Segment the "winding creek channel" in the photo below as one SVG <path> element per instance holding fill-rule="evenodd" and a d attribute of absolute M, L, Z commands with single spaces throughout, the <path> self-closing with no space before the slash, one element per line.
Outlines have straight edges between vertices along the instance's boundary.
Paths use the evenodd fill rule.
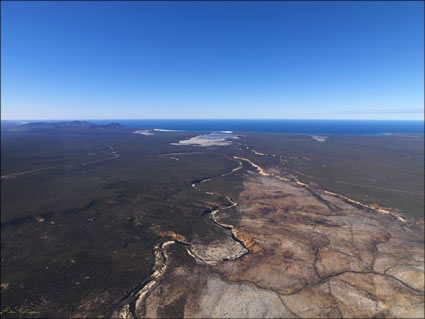
<path fill-rule="evenodd" d="M 210 195 L 224 198 L 229 204 L 219 208 L 209 213 L 209 217 L 214 224 L 232 233 L 230 237 L 217 244 L 225 247 L 217 247 L 210 248 L 209 245 L 204 245 L 185 242 L 174 238 L 172 240 L 164 238 L 157 243 L 154 248 L 154 252 L 155 260 L 151 275 L 144 281 L 137 286 L 126 298 L 119 308 L 118 313 L 115 313 L 114 317 L 125 318 L 136 318 L 135 314 L 144 301 L 147 295 L 165 273 L 167 268 L 167 260 L 168 256 L 167 251 L 169 247 L 175 244 L 184 246 L 188 254 L 195 259 L 197 263 L 204 264 L 213 265 L 225 260 L 235 260 L 250 252 L 243 241 L 237 237 L 237 231 L 233 225 L 225 224 L 219 222 L 215 216 L 219 213 L 237 206 L 239 204 L 228 196 L 208 191 L 203 190 L 199 185 L 218 178 L 230 175 L 243 168 L 242 162 L 246 162 L 251 166 L 256 169 L 259 175 L 272 177 L 284 181 L 292 182 L 313 192 L 309 185 L 301 182 L 295 177 L 288 178 L 275 174 L 266 172 L 262 167 L 253 162 L 249 159 L 241 157 L 233 156 L 233 158 L 227 157 L 226 158 L 236 162 L 238 166 L 223 174 L 192 182 L 192 187 L 198 191 Z M 323 190 L 326 194 L 340 198 L 349 203 L 383 214 L 389 214 L 401 221 L 406 222 L 403 218 L 391 211 L 383 208 L 364 204 L 339 194 Z M 257 153 L 262 156 L 269 156 L 269 154 Z"/>
<path fill-rule="evenodd" d="M 198 187 L 199 185 L 218 178 L 230 175 L 243 168 L 242 161 L 234 158 L 225 157 L 228 159 L 236 162 L 238 166 L 227 172 L 215 177 L 211 177 L 192 182 L 191 186 L 198 191 L 213 196 L 225 198 L 229 204 L 215 210 L 209 213 L 209 217 L 214 224 L 231 232 L 231 238 L 228 239 L 235 244 L 229 248 L 233 251 L 224 255 L 219 255 L 212 259 L 208 259 L 203 256 L 203 249 L 198 246 L 204 246 L 206 245 L 193 244 L 178 240 L 169 240 L 161 239 L 154 247 L 154 263 L 151 275 L 144 281 L 137 286 L 128 296 L 121 306 L 118 313 L 112 317 L 127 318 L 136 318 L 135 312 L 143 302 L 149 292 L 166 272 L 168 255 L 167 251 L 169 247 L 175 244 L 181 245 L 185 247 L 188 254 L 201 264 L 205 264 L 214 265 L 219 262 L 225 260 L 235 260 L 250 252 L 244 244 L 234 233 L 234 226 L 227 224 L 223 224 L 217 221 L 216 217 L 218 213 L 232 208 L 238 205 L 231 197 L 224 195 L 204 190 Z"/>

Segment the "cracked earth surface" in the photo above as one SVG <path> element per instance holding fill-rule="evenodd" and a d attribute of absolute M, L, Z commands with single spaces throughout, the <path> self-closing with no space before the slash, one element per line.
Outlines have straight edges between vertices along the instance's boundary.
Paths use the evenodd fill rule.
<path fill-rule="evenodd" d="M 342 199 L 320 190 L 302 186 L 297 183 L 249 172 L 244 179 L 244 190 L 238 197 L 233 231 L 249 250 L 249 253 L 236 260 L 223 261 L 214 265 L 184 265 L 170 270 L 150 292 L 135 314 L 139 317 L 168 317 L 170 309 L 179 309 L 183 317 L 279 317 L 283 318 L 300 317 L 424 317 L 424 225 L 413 221 L 402 222 L 393 216 L 353 206 Z M 219 222 L 226 217 L 227 213 L 215 216 Z"/>

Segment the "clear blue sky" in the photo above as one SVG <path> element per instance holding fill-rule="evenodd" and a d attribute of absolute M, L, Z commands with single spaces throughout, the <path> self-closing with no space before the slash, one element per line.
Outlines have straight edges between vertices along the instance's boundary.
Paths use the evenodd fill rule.
<path fill-rule="evenodd" d="M 1 87 L 1 119 L 85 119 L 212 118 L 385 119 L 423 119 L 424 99 L 424 2 L 418 2 L 192 2 L 34 2 L 3 2 L 1 6 Z"/>

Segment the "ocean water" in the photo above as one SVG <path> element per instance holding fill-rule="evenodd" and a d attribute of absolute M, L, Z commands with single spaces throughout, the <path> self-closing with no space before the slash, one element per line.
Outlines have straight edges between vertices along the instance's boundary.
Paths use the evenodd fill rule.
<path fill-rule="evenodd" d="M 389 121 L 367 120 L 92 120 L 91 122 L 102 124 L 106 124 L 112 122 L 117 122 L 126 126 L 143 129 L 144 128 L 187 131 L 206 132 L 240 131 L 249 132 L 267 132 L 286 133 L 309 134 L 375 134 L 402 133 L 424 133 L 424 121 Z"/>

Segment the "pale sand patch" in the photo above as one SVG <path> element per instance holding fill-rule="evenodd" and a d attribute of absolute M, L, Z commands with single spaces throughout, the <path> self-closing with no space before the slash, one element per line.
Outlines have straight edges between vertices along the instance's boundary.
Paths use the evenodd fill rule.
<path fill-rule="evenodd" d="M 171 145 L 190 145 L 203 147 L 218 146 L 226 146 L 232 144 L 232 143 L 231 139 L 236 138 L 238 138 L 230 135 L 228 137 L 207 138 L 210 137 L 208 136 L 213 137 L 213 135 L 199 135 L 201 136 L 196 136 L 189 139 L 180 141 L 177 143 L 171 143 Z"/>
<path fill-rule="evenodd" d="M 327 136 L 323 136 L 314 135 L 310 136 L 313 137 L 311 138 L 319 142 L 325 142 L 328 138 Z"/>
<path fill-rule="evenodd" d="M 132 133 L 137 134 L 148 136 L 153 135 L 153 133 L 151 131 L 147 130 L 136 130 L 136 131 Z"/>

